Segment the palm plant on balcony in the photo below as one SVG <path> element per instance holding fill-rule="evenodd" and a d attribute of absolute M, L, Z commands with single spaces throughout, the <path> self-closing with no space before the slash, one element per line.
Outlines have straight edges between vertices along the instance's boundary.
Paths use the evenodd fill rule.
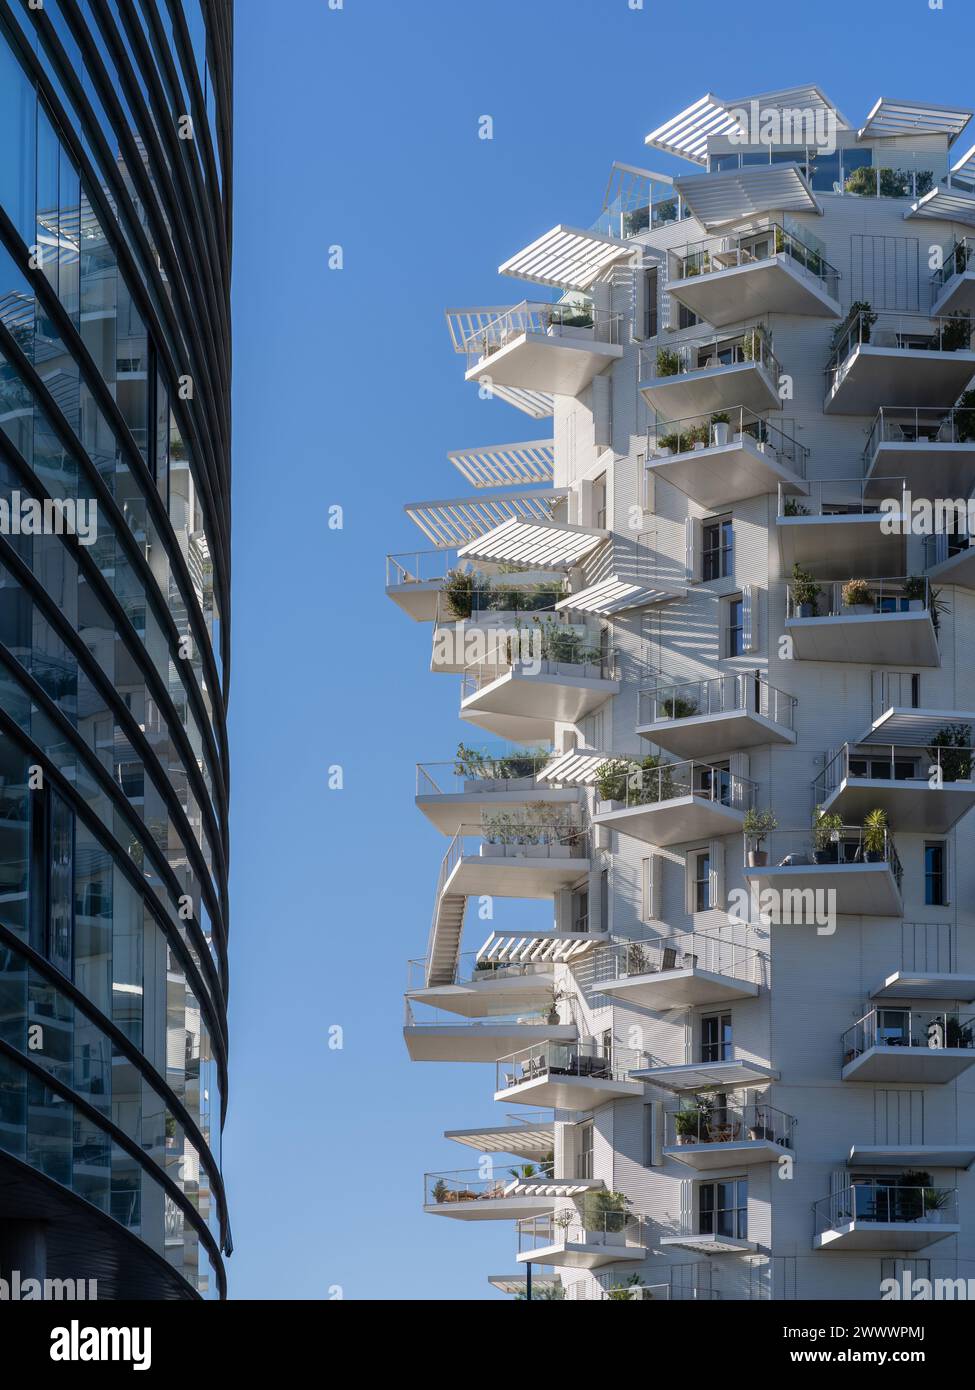
<path fill-rule="evenodd" d="M 922 1196 L 923 1200 L 925 1219 L 930 1222 L 937 1224 L 942 1220 L 941 1213 L 950 1206 L 952 1194 L 949 1189 L 936 1188 L 928 1186 L 923 1188 Z"/>
<path fill-rule="evenodd" d="M 820 864 L 838 862 L 839 837 L 843 824 L 842 817 L 836 813 L 825 813 L 817 806 L 813 821 L 814 863 Z"/>
<path fill-rule="evenodd" d="M 970 779 L 972 770 L 972 725 L 959 723 L 946 725 L 934 736 L 926 751 L 933 762 L 940 766 L 942 782 L 966 781 Z"/>
<path fill-rule="evenodd" d="M 867 813 L 863 823 L 863 835 L 864 857 L 867 862 L 881 862 L 886 858 L 888 827 L 887 811 L 882 808 L 875 808 Z"/>
<path fill-rule="evenodd" d="M 749 867 L 762 867 L 768 863 L 768 852 L 760 848 L 770 833 L 776 829 L 778 822 L 771 809 L 760 812 L 750 807 L 746 813 L 743 825 L 743 833 L 749 843 L 748 858 Z"/>

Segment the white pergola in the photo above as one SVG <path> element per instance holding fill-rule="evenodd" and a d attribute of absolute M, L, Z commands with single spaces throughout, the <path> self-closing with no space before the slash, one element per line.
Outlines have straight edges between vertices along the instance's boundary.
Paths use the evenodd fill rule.
<path fill-rule="evenodd" d="M 961 222 L 975 226 L 975 192 L 955 187 L 948 183 L 942 183 L 912 205 L 904 215 L 906 219 L 918 218 Z"/>
<path fill-rule="evenodd" d="M 526 486 L 534 484 L 551 484 L 554 473 L 554 441 L 549 439 L 501 445 L 486 445 L 476 449 L 451 451 L 447 457 L 453 465 L 474 488 L 481 489 L 502 486 Z"/>
<path fill-rule="evenodd" d="M 597 751 L 590 749 L 572 749 L 556 757 L 537 773 L 537 781 L 579 786 L 594 785 L 598 768 L 608 761 L 614 760 L 617 755 Z"/>
<path fill-rule="evenodd" d="M 493 533 L 504 524 L 536 523 L 548 525 L 554 504 L 563 501 L 567 494 L 565 489 L 553 490 L 483 492 L 473 497 L 408 503 L 404 508 L 407 515 L 435 547 L 450 549 Z"/>
<path fill-rule="evenodd" d="M 608 539 L 609 531 L 541 519 L 528 521 L 514 517 L 461 547 L 457 558 L 517 564 L 530 569 L 560 569 L 572 567 Z"/>
<path fill-rule="evenodd" d="M 642 586 L 611 575 L 597 583 L 570 595 L 556 603 L 556 609 L 570 609 L 605 616 L 609 616 L 659 603 L 673 601 L 686 596 L 686 588 L 656 584 Z"/>
<path fill-rule="evenodd" d="M 927 747 L 945 725 L 969 724 L 975 731 L 975 712 L 930 710 L 896 707 L 892 707 L 875 720 L 864 736 L 850 747 L 873 744 L 894 745 L 904 747 Z"/>
<path fill-rule="evenodd" d="M 539 1159 L 554 1147 L 554 1121 L 536 1123 L 498 1124 L 468 1129 L 444 1131 L 444 1138 L 452 1140 L 479 1152 L 509 1154 L 532 1159 Z"/>
<path fill-rule="evenodd" d="M 498 964 L 565 964 L 586 954 L 592 949 L 593 941 L 591 937 L 568 934 L 514 935 L 491 934 L 477 953 L 477 961 Z"/>
<path fill-rule="evenodd" d="M 711 174 L 689 175 L 675 179 L 675 186 L 686 205 L 708 231 L 768 211 L 823 212 L 797 162 L 744 167 Z"/>
<path fill-rule="evenodd" d="M 554 415 L 554 398 L 551 394 L 530 389 L 501 385 L 493 381 L 491 388 L 494 397 L 513 406 L 534 419 L 544 419 Z"/>
<path fill-rule="evenodd" d="M 958 137 L 968 124 L 973 112 L 962 108 L 899 100 L 882 97 L 874 105 L 858 133 L 858 140 L 909 135 L 945 135 L 949 143 Z"/>
<path fill-rule="evenodd" d="M 558 225 L 506 261 L 499 268 L 498 273 L 552 287 L 586 291 L 614 264 L 633 253 L 633 249 L 627 242 L 597 233 Z"/>
<path fill-rule="evenodd" d="M 729 100 L 716 97 L 712 92 L 707 94 L 650 133 L 644 140 L 647 145 L 702 165 L 707 164 L 709 139 L 716 137 L 747 136 L 734 113 L 742 111 L 749 113 L 756 107 L 760 114 L 772 110 L 782 113 L 824 111 L 832 114 L 838 129 L 849 129 L 849 123 L 817 85 L 803 86 Z"/>

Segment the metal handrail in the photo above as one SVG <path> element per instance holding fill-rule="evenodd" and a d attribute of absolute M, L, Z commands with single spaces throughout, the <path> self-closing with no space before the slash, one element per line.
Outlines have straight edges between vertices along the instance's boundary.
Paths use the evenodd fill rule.
<path fill-rule="evenodd" d="M 478 1200 L 497 1200 L 511 1195 L 512 1186 L 520 1181 L 547 1180 L 555 1184 L 574 1185 L 571 1179 L 554 1177 L 554 1162 L 539 1163 L 525 1162 L 520 1168 L 532 1168 L 532 1173 L 516 1172 L 513 1168 L 506 1176 L 485 1175 L 482 1168 L 424 1173 L 424 1206 Z M 492 1158 L 487 1154 L 488 1162 L 493 1166 Z"/>
<path fill-rule="evenodd" d="M 767 677 L 760 673 L 734 673 L 723 676 L 692 680 L 668 681 L 661 677 L 652 686 L 638 690 L 638 727 L 707 715 L 752 711 L 787 729 L 793 728 L 797 698 L 769 684 Z"/>
<path fill-rule="evenodd" d="M 749 363 L 759 365 L 768 371 L 777 383 L 781 373 L 781 367 L 772 350 L 767 331 L 763 325 L 755 324 L 733 333 L 721 333 L 676 340 L 671 348 L 640 348 L 640 378 L 642 382 L 665 379 L 711 368 L 718 369 Z M 664 373 L 659 370 L 657 356 L 661 354 L 668 354 L 669 359 L 675 362 L 676 370 Z M 699 361 L 702 351 L 712 347 L 717 351 L 704 362 Z M 730 361 L 718 361 L 718 353 L 728 356 Z"/>
<path fill-rule="evenodd" d="M 727 424 L 729 440 L 735 442 L 747 436 L 766 452 L 773 450 L 787 462 L 797 476 L 805 477 L 810 450 L 745 406 L 726 408 L 680 419 L 663 421 L 659 417 L 647 430 L 648 453 L 668 448 L 676 455 L 719 444 L 718 426 Z"/>
<path fill-rule="evenodd" d="M 891 830 L 883 830 L 883 849 L 869 852 L 864 849 L 864 830 L 862 826 L 844 826 L 820 829 L 772 830 L 762 839 L 768 841 L 767 861 L 774 867 L 804 867 L 815 868 L 834 865 L 851 865 L 884 861 L 890 866 L 899 888 L 902 882 L 903 870 Z M 744 866 L 750 867 L 748 855 L 755 838 L 744 836 Z"/>
<path fill-rule="evenodd" d="M 461 349 L 466 352 L 469 364 L 474 365 L 483 361 L 514 339 L 529 333 L 557 337 L 575 329 L 591 329 L 594 341 L 616 344 L 622 343 L 622 314 L 596 308 L 590 304 L 567 302 L 539 302 L 526 300 L 505 310 L 496 317 L 478 326 L 474 333 L 462 340 Z M 573 324 L 572 319 L 583 320 Z"/>
<path fill-rule="evenodd" d="M 502 1057 L 496 1062 L 496 1090 L 500 1092 L 528 1081 L 547 1076 L 590 1078 L 608 1080 L 627 1080 L 630 1072 L 644 1064 L 647 1054 L 641 1051 L 613 1047 L 607 1052 L 600 1044 L 585 1041 L 559 1042 L 547 1041 Z"/>
<path fill-rule="evenodd" d="M 553 643 L 542 638 L 539 651 L 535 652 L 530 633 L 525 648 L 516 654 L 510 645 L 502 656 L 499 651 L 495 657 L 471 662 L 462 675 L 462 702 L 484 687 L 512 671 L 530 677 L 542 675 L 558 676 L 562 675 L 608 681 L 618 679 L 616 650 L 604 651 L 599 647 L 578 642 Z M 572 634 L 572 629 L 567 626 L 565 630 Z M 564 655 L 559 655 L 560 648 Z"/>
<path fill-rule="evenodd" d="M 566 1208 L 554 1214 L 521 1219 L 517 1223 L 519 1253 L 552 1245 L 563 1244 L 612 1245 L 623 1247 L 647 1245 L 648 1224 L 645 1217 L 622 1210 L 595 1210 L 589 1215 L 574 1208 Z"/>
<path fill-rule="evenodd" d="M 975 409 L 951 407 L 881 407 L 875 416 L 863 457 L 865 475 L 869 472 L 880 445 L 884 443 L 910 444 L 914 443 L 949 444 L 970 442 L 975 444 Z"/>
<path fill-rule="evenodd" d="M 600 948 L 595 957 L 593 982 L 594 988 L 611 981 L 692 968 L 698 968 L 707 972 L 753 983 L 762 982 L 764 957 L 758 950 L 723 936 L 712 936 L 699 933 L 683 933 L 659 938 L 645 937 Z"/>
<path fill-rule="evenodd" d="M 879 483 L 889 484 L 887 497 L 903 499 L 906 488 L 906 478 L 902 476 L 864 478 L 864 476 L 816 480 L 808 482 L 808 495 L 800 498 L 788 492 L 780 485 L 778 489 L 777 520 L 794 516 L 827 516 L 840 518 L 853 515 L 868 515 L 882 517 L 881 501 L 876 492 Z"/>
<path fill-rule="evenodd" d="M 919 773 L 906 776 L 898 773 L 897 763 L 910 764 L 913 769 L 919 761 L 918 750 L 921 745 L 873 744 L 866 745 L 846 743 L 834 752 L 814 782 L 818 805 L 845 781 L 869 775 L 850 770 L 851 759 L 873 763 L 880 761 L 889 752 L 888 765 L 889 775 L 881 780 L 896 783 L 917 783 L 930 787 L 932 783 L 931 772 L 936 768 L 940 782 L 970 782 L 972 775 L 973 752 L 971 748 L 927 746 L 923 749 L 928 761 Z"/>
<path fill-rule="evenodd" d="M 537 787 L 538 775 L 556 755 L 552 750 L 535 754 L 527 749 L 513 749 L 497 754 L 476 755 L 479 760 L 461 768 L 458 759 L 416 764 L 416 795 L 440 794 L 485 793 L 528 789 L 549 790 L 548 784 Z"/>
<path fill-rule="evenodd" d="M 725 1100 L 720 1102 L 709 1096 L 700 1096 L 691 1101 L 665 1110 L 665 1147 L 684 1146 L 691 1144 L 725 1144 L 749 1141 L 769 1140 L 785 1148 L 793 1148 L 797 1118 L 763 1101 L 748 1103 Z"/>
<path fill-rule="evenodd" d="M 932 274 L 932 298 L 937 298 L 937 291 L 944 288 L 955 276 L 975 270 L 975 239 L 965 236 L 955 240 L 949 249 L 942 266 Z"/>
<path fill-rule="evenodd" d="M 839 1229 L 855 1221 L 902 1224 L 924 1221 L 936 1223 L 947 1218 L 948 1224 L 955 1224 L 957 1217 L 957 1189 L 903 1185 L 894 1176 L 888 1181 L 853 1184 L 813 1203 L 816 1234 Z"/>
<path fill-rule="evenodd" d="M 858 348 L 869 345 L 903 351 L 945 351 L 971 350 L 974 321 L 969 315 L 933 316 L 918 314 L 876 313 L 860 310 L 847 325 L 842 325 L 826 366 L 828 391 L 840 383 L 842 367 Z"/>
<path fill-rule="evenodd" d="M 842 1034 L 841 1045 L 844 1065 L 872 1047 L 910 1047 L 937 1050 L 946 1049 L 975 1050 L 975 1013 L 964 1014 L 948 1011 L 923 1011 L 894 1005 L 872 1009 Z"/>
<path fill-rule="evenodd" d="M 812 605 L 814 613 L 805 617 L 824 617 L 849 616 L 850 609 L 870 606 L 875 616 L 884 617 L 911 611 L 929 610 L 931 605 L 931 587 L 926 578 L 912 576 L 892 578 L 824 581 L 818 583 L 819 592 Z M 847 586 L 852 583 L 865 586 L 870 593 L 866 604 L 858 600 L 851 604 L 846 599 Z M 786 585 L 786 620 L 800 619 L 799 606 L 795 604 L 793 584 Z M 825 595 L 825 609 L 820 602 L 820 595 Z M 922 593 L 907 592 L 919 587 Z M 913 604 L 919 604 L 921 609 L 913 609 Z"/>
<path fill-rule="evenodd" d="M 455 548 L 410 551 L 386 555 L 386 587 L 411 583 L 435 582 L 445 578 L 450 570 L 458 567 L 457 552 Z"/>
<path fill-rule="evenodd" d="M 687 797 L 717 802 L 744 811 L 754 805 L 758 784 L 753 780 L 739 776 L 728 768 L 697 761 L 666 762 L 648 769 L 636 760 L 619 769 L 612 791 L 621 793 L 610 798 L 612 802 L 620 801 L 626 808 L 660 803 Z"/>
<path fill-rule="evenodd" d="M 495 961 L 481 959 L 478 951 L 463 952 L 458 958 L 453 981 L 454 985 L 480 983 L 493 979 L 525 978 L 533 976 L 549 979 L 553 976 L 553 962 L 528 960 Z M 426 958 L 413 958 L 407 961 L 408 990 L 424 988 L 429 964 Z"/>
<path fill-rule="evenodd" d="M 743 233 L 706 238 L 673 250 L 681 263 L 681 279 L 745 265 L 758 264 L 785 254 L 797 262 L 800 268 L 814 278 L 823 281 L 829 294 L 835 297 L 840 279 L 839 271 L 826 260 L 821 251 L 806 242 L 776 219 L 769 218 Z M 764 241 L 769 248 L 762 254 L 756 254 Z M 770 231 L 774 235 L 768 240 Z"/>

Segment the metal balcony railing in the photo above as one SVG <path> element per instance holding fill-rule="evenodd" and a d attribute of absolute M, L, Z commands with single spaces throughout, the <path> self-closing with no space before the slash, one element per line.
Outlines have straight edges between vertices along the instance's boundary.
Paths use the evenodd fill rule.
<path fill-rule="evenodd" d="M 544 1042 L 501 1058 L 496 1065 L 496 1091 L 502 1091 L 528 1081 L 551 1077 L 626 1081 L 631 1071 L 645 1064 L 646 1054 L 637 1050 L 613 1047 L 608 1050 L 594 1042 Z"/>
<path fill-rule="evenodd" d="M 732 773 L 729 768 L 695 761 L 664 763 L 655 768 L 617 758 L 599 769 L 601 785 L 600 790 L 607 800 L 627 808 L 662 803 L 686 797 L 715 802 L 742 811 L 754 805 L 758 783 Z"/>
<path fill-rule="evenodd" d="M 459 1040 L 467 1034 L 475 1034 L 486 1027 L 508 1027 L 517 1028 L 555 1026 L 550 1024 L 547 1012 L 539 1012 L 526 1009 L 518 1012 L 492 1013 L 474 1018 L 467 1018 L 444 1008 L 404 995 L 404 1027 L 426 1027 L 451 1028 Z M 573 1019 L 563 1019 L 561 1026 L 571 1026 Z"/>
<path fill-rule="evenodd" d="M 696 1286 L 685 1286 L 662 1283 L 652 1284 L 645 1282 L 637 1275 L 626 1277 L 617 1272 L 609 1274 L 597 1275 L 591 1279 L 578 1280 L 569 1286 L 568 1297 L 588 1301 L 713 1301 L 721 1298 L 718 1291 Z"/>
<path fill-rule="evenodd" d="M 546 1247 L 579 1244 L 593 1246 L 633 1247 L 642 1248 L 647 1246 L 649 1230 L 646 1218 L 621 1210 L 609 1210 L 595 1204 L 590 1212 L 567 1208 L 550 1215 L 524 1219 L 517 1222 L 519 1254 Z"/>
<path fill-rule="evenodd" d="M 451 570 L 458 567 L 456 549 L 432 549 L 386 555 L 386 587 L 415 583 L 426 583 L 444 580 Z"/>
<path fill-rule="evenodd" d="M 565 676 L 573 679 L 616 680 L 618 670 L 616 652 L 588 642 L 573 626 L 566 624 L 557 628 L 553 625 L 545 629 L 522 629 L 518 640 L 510 639 L 499 645 L 493 657 L 471 663 L 462 675 L 461 701 L 472 696 L 484 687 L 510 673 L 523 677 L 550 676 Z"/>
<path fill-rule="evenodd" d="M 597 309 L 589 303 L 572 302 L 554 303 L 523 301 L 494 317 L 478 323 L 462 341 L 469 369 L 486 361 L 495 353 L 519 337 L 528 334 L 571 340 L 586 338 L 600 343 L 617 344 L 622 342 L 622 314 Z"/>
<path fill-rule="evenodd" d="M 838 329 L 834 347 L 826 365 L 827 389 L 829 394 L 841 383 L 850 359 L 859 348 L 869 345 L 877 348 L 894 349 L 908 354 L 914 351 L 928 351 L 951 352 L 971 349 L 975 322 L 967 315 L 939 316 L 935 317 L 913 314 L 877 313 L 860 310 L 845 324 Z"/>
<path fill-rule="evenodd" d="M 520 588 L 510 585 L 490 585 L 485 581 L 473 585 L 470 591 L 460 595 L 442 592 L 438 594 L 436 620 L 438 624 L 452 625 L 460 621 L 468 621 L 489 626 L 513 626 L 526 620 L 537 621 L 535 615 L 545 614 L 553 623 L 561 623 L 565 621 L 556 610 L 556 604 L 566 596 L 564 588 L 547 585 L 527 585 Z"/>
<path fill-rule="evenodd" d="M 535 1164 L 528 1162 L 513 1167 L 501 1174 L 486 1177 L 480 1168 L 424 1174 L 424 1205 L 473 1202 L 495 1200 L 513 1195 L 513 1190 L 521 1183 L 554 1178 L 554 1163 Z M 568 1186 L 570 1180 L 560 1180 Z"/>
<path fill-rule="evenodd" d="M 975 443 L 975 409 L 934 407 L 882 407 L 874 419 L 867 445 L 863 455 L 865 475 L 869 472 L 879 447 L 884 443 L 907 444 L 942 444 Z"/>
<path fill-rule="evenodd" d="M 931 588 L 928 579 L 918 576 L 883 579 L 862 579 L 842 581 L 823 581 L 815 585 L 816 592 L 811 604 L 805 596 L 801 604 L 796 604 L 794 585 L 787 585 L 786 617 L 790 620 L 807 617 L 868 616 L 872 614 L 881 616 L 930 610 L 931 604 Z M 802 612 L 810 607 L 813 612 Z"/>
<path fill-rule="evenodd" d="M 890 1224 L 910 1224 L 922 1222 L 934 1224 L 953 1224 L 957 1222 L 957 1191 L 953 1189 L 914 1185 L 902 1185 L 893 1178 L 888 1182 L 857 1183 L 842 1189 L 814 1203 L 815 1229 L 817 1235 L 842 1229 L 854 1221 Z"/>
<path fill-rule="evenodd" d="M 638 691 L 638 726 L 645 726 L 694 717 L 750 711 L 767 718 L 784 728 L 793 729 L 797 699 L 770 685 L 764 676 L 753 673 L 736 673 L 723 676 L 697 680 L 670 682 L 660 679 L 652 686 Z"/>
<path fill-rule="evenodd" d="M 767 332 L 762 325 L 753 325 L 738 333 L 713 335 L 678 340 L 671 348 L 662 347 L 640 348 L 640 380 L 645 382 L 708 369 L 719 369 L 747 363 L 762 366 L 777 384 L 782 369 L 772 350 Z"/>
<path fill-rule="evenodd" d="M 458 958 L 453 985 L 472 985 L 492 981 L 539 976 L 551 979 L 553 967 L 551 962 L 515 959 L 508 961 L 485 960 L 480 952 L 463 952 Z M 414 958 L 407 962 L 408 979 L 407 990 L 423 989 L 426 985 L 429 962 L 424 958 Z"/>
<path fill-rule="evenodd" d="M 551 751 L 536 751 L 515 748 L 497 753 L 482 753 L 462 745 L 453 761 L 416 763 L 416 795 L 452 795 L 551 789 L 547 783 L 537 784 L 538 775 L 556 755 Z"/>
<path fill-rule="evenodd" d="M 658 418 L 648 429 L 648 452 L 664 457 L 667 451 L 676 455 L 738 442 L 747 437 L 771 458 L 785 464 L 799 477 L 806 477 L 809 450 L 778 428 L 746 407 L 738 406 L 674 420 L 665 421 Z"/>
<path fill-rule="evenodd" d="M 949 249 L 940 268 L 931 276 L 932 290 L 932 300 L 936 300 L 950 281 L 957 276 L 975 271 L 975 238 L 963 237 L 956 240 Z"/>
<path fill-rule="evenodd" d="M 766 1140 L 790 1149 L 794 1147 L 795 1117 L 763 1101 L 750 1104 L 721 1103 L 712 1097 L 701 1095 L 691 1102 L 665 1112 L 665 1147 L 704 1144 L 728 1144 Z"/>
<path fill-rule="evenodd" d="M 759 951 L 722 936 L 710 936 L 698 933 L 685 933 L 668 937 L 631 941 L 600 949 L 595 956 L 593 983 L 594 987 L 614 981 L 695 968 L 714 974 L 751 983 L 762 983 L 764 974 L 764 959 Z"/>
<path fill-rule="evenodd" d="M 882 862 L 888 863 L 900 888 L 903 873 L 893 836 L 889 830 L 875 832 L 877 847 L 868 851 L 865 847 L 865 833 L 862 826 L 836 826 L 827 823 L 818 828 L 799 830 L 773 830 L 763 838 L 769 849 L 760 852 L 765 856 L 764 862 L 776 867 L 814 867 Z M 746 837 L 744 841 L 746 867 L 756 867 L 748 861 L 750 852 L 754 843 Z"/>
<path fill-rule="evenodd" d="M 970 781 L 972 772 L 972 748 L 963 746 L 950 747 L 930 746 L 923 750 L 896 744 L 844 745 L 830 756 L 814 784 L 817 805 L 821 803 L 845 781 L 860 779 L 914 784 L 918 789 L 933 789 L 940 783 Z"/>
<path fill-rule="evenodd" d="M 683 218 L 689 214 L 670 179 L 624 163 L 615 162 L 612 167 L 600 216 L 592 226 L 593 231 L 623 239 L 628 239 Z"/>
<path fill-rule="evenodd" d="M 439 890 L 443 887 L 457 863 L 463 858 L 478 857 L 485 860 L 499 858 L 565 860 L 589 858 L 590 834 L 573 820 L 570 807 L 553 809 L 551 817 L 542 818 L 537 811 L 531 817 L 512 812 L 484 813 L 479 824 L 462 824 L 455 834 L 442 861 Z"/>
<path fill-rule="evenodd" d="M 680 261 L 679 278 L 688 278 L 742 266 L 754 265 L 781 256 L 786 258 L 791 265 L 820 282 L 828 294 L 835 299 L 839 286 L 839 273 L 825 258 L 821 244 L 812 244 L 816 240 L 806 233 L 801 237 L 774 219 L 768 219 L 746 233 L 704 239 L 677 249 L 674 253 Z"/>
<path fill-rule="evenodd" d="M 975 1050 L 975 1013 L 934 1012 L 892 1007 L 884 1007 L 872 1010 L 843 1033 L 841 1047 L 844 1066 L 872 1047 L 909 1047 L 936 1050 L 944 1049 Z"/>
<path fill-rule="evenodd" d="M 867 515 L 876 515 L 879 527 L 881 516 L 881 500 L 877 493 L 880 484 L 884 484 L 889 498 L 902 499 L 906 486 L 906 479 L 902 476 L 866 478 L 861 477 L 817 480 L 808 483 L 809 495 L 800 498 L 779 487 L 777 514 L 779 519 L 795 516 L 822 516 L 837 517 Z M 868 486 L 873 490 L 868 494 Z"/>

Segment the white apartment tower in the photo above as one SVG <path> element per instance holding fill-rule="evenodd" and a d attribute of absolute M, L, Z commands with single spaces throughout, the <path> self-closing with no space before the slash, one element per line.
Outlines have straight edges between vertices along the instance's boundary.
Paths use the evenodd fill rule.
<path fill-rule="evenodd" d="M 388 558 L 387 593 L 432 636 L 432 672 L 459 677 L 459 724 L 418 768 L 417 806 L 445 840 L 426 955 L 411 965 L 405 1040 L 416 1061 L 470 1061 L 479 1112 L 493 1095 L 498 1121 L 448 1133 L 468 1151 L 457 1172 L 427 1174 L 424 1204 L 437 1217 L 514 1222 L 511 1272 L 492 1283 L 533 1298 L 881 1299 L 884 1279 L 975 1277 L 975 867 L 971 736 L 975 720 L 975 557 L 966 519 L 975 481 L 975 151 L 962 153 L 970 111 L 882 98 L 858 124 L 812 86 L 727 104 L 710 94 L 656 129 L 646 144 L 687 164 L 673 176 L 615 164 L 601 215 L 590 231 L 559 225 L 501 264 L 500 272 L 530 287 L 521 303 L 447 311 L 448 327 L 471 388 L 531 417 L 528 442 L 462 449 L 449 457 L 469 485 L 462 498 L 407 507 L 432 549 Z"/>

